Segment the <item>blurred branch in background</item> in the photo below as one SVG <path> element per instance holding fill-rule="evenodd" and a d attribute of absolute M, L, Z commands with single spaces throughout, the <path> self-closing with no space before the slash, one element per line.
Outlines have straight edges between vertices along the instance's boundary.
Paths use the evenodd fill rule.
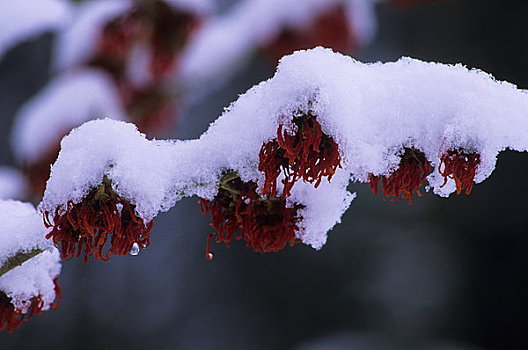
<path fill-rule="evenodd" d="M 113 259 L 109 265 L 66 263 L 60 279 L 65 298 L 61 309 L 39 316 L 12 334 L 0 334 L 0 343 L 7 348 L 61 347 L 90 348 L 238 348 L 257 349 L 280 348 L 310 349 L 449 348 L 515 349 L 526 347 L 528 273 L 525 190 L 522 185 L 510 187 L 528 168 L 527 155 L 504 153 L 499 160 L 499 171 L 472 191 L 471 198 L 438 199 L 426 194 L 412 203 L 384 201 L 368 194 L 368 189 L 351 187 L 363 197 L 361 205 L 354 204 L 323 250 L 316 253 L 302 246 L 265 257 L 242 249 L 235 242 L 227 255 L 224 247 L 216 246 L 214 265 L 203 259 L 203 241 L 211 229 L 196 209 L 195 200 L 186 200 L 169 214 L 159 216 L 152 234 L 157 237 L 148 250 L 128 259 Z M 0 63 L 2 91 L 3 140 L 10 139 L 11 125 L 20 125 L 33 106 L 38 106 L 33 127 L 15 127 L 19 134 L 12 136 L 16 158 L 12 156 L 6 140 L 1 154 L 4 164 L 29 169 L 33 163 L 19 152 L 24 149 L 41 161 L 41 185 L 57 152 L 57 142 L 66 132 L 95 115 L 131 120 L 150 114 L 163 135 L 189 139 L 201 134 L 220 112 L 253 84 L 272 76 L 276 58 L 303 45 L 328 45 L 327 40 L 364 61 L 393 60 L 403 55 L 449 63 L 461 62 L 493 73 L 495 77 L 528 88 L 526 19 L 528 6 L 524 1 L 499 2 L 466 0 L 409 2 L 347 1 L 218 1 L 216 9 L 200 1 L 163 1 L 161 13 L 180 18 L 181 11 L 193 14 L 191 20 L 178 20 L 179 35 L 164 27 L 155 13 L 142 14 L 141 5 L 125 1 L 81 2 L 77 4 L 55 1 L 69 16 L 52 16 L 53 11 L 24 11 L 50 16 L 31 28 L 32 35 L 19 33 L 16 40 L 34 39 L 15 47 L 11 38 Z M 105 8 L 71 41 L 81 49 L 78 60 L 61 66 L 57 46 L 80 21 L 77 8 L 93 8 Z M 75 89 L 73 81 L 86 72 L 89 81 L 98 81 L 91 90 Z M 97 49 L 108 46 L 116 49 L 121 62 L 116 66 Z M 170 33 L 177 45 L 168 45 L 158 36 Z M 55 29 L 53 50 L 49 34 L 37 36 L 46 29 Z M 42 89 L 42 94 L 23 107 L 23 102 Z M 62 89 L 72 95 L 60 95 L 60 82 L 68 81 Z M 68 105 L 52 103 L 54 96 Z M 178 105 L 167 109 L 166 103 Z"/>

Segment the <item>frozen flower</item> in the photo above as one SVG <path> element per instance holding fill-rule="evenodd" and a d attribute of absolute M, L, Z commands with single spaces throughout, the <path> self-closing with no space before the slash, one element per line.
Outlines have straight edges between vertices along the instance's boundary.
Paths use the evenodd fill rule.
<path fill-rule="evenodd" d="M 11 299 L 4 293 L 0 290 L 0 330 L 6 329 L 10 333 L 18 328 L 23 321 L 29 321 L 34 316 L 40 315 L 45 308 L 46 304 L 40 295 L 34 296 L 25 303 L 25 307 L 21 308 L 15 307 Z M 61 291 L 57 276 L 53 281 L 55 293 L 57 297 L 57 302 L 53 301 L 47 308 L 55 309 L 59 307 L 61 302 Z"/>
<path fill-rule="evenodd" d="M 344 53 L 349 51 L 357 46 L 357 41 L 353 32 L 353 28 L 350 28 L 350 21 L 347 17 L 347 12 L 343 4 L 338 3 L 332 5 L 320 12 L 310 21 L 308 25 L 298 26 L 291 26 L 285 25 L 283 29 L 265 47 L 266 51 L 275 62 L 285 55 L 290 54 L 297 50 L 308 49 L 318 46 L 323 46 Z"/>
<path fill-rule="evenodd" d="M 299 219 L 296 211 L 302 206 L 287 207 L 284 200 L 276 197 L 262 198 L 256 193 L 257 185 L 253 182 L 242 182 L 236 175 L 228 174 L 223 177 L 218 193 L 213 200 L 200 199 L 199 203 L 203 214 L 211 212 L 212 220 L 211 226 L 218 232 L 209 234 L 207 246 L 206 257 L 212 259 L 210 251 L 210 240 L 215 237 L 216 242 L 225 242 L 228 247 L 232 239 L 244 239 L 247 246 L 260 253 L 277 251 L 283 248 L 288 244 L 293 245 L 297 242 L 296 233 L 299 229 L 298 225 Z"/>
<path fill-rule="evenodd" d="M 149 235 L 153 225 L 152 221 L 145 224 L 143 220 L 137 217 L 134 211 L 135 207 L 114 192 L 109 181 L 105 179 L 102 184 L 90 191 L 87 196 L 78 203 L 68 202 L 65 212 L 62 212 L 57 208 L 51 220 L 49 211 L 44 213 L 45 226 L 52 229 L 45 238 L 52 238 L 55 246 L 60 249 L 62 259 L 69 260 L 84 253 L 83 261 L 87 263 L 90 256 L 97 260 L 108 261 L 110 253 L 123 256 L 127 255 L 135 243 L 141 248 L 146 248 L 150 243 Z M 110 247 L 105 253 L 103 250 L 109 237 L 110 239 Z"/>
<path fill-rule="evenodd" d="M 440 162 L 438 169 L 439 172 L 444 179 L 442 187 L 447 183 L 448 178 L 455 180 L 457 194 L 460 194 L 465 188 L 465 193 L 468 194 L 471 192 L 477 168 L 480 163 L 480 155 L 477 153 L 466 152 L 461 150 L 451 150 L 441 155 Z"/>
<path fill-rule="evenodd" d="M 259 156 L 260 161 L 258 170 L 265 173 L 265 182 L 261 193 L 271 197 L 275 196 L 277 188 L 277 181 L 282 169 L 284 176 L 282 182 L 284 186 L 281 198 L 285 199 L 290 193 L 292 186 L 301 178 L 308 183 L 315 183 L 316 189 L 325 175 L 330 181 L 337 167 L 341 167 L 341 158 L 337 145 L 333 139 L 322 132 L 321 127 L 313 113 L 309 111 L 293 118 L 293 130 L 283 129 L 284 125 L 280 124 L 277 131 L 277 138 L 262 145 Z"/>
<path fill-rule="evenodd" d="M 176 96 L 173 96 L 164 89 L 154 85 L 136 88 L 133 84 L 122 84 L 120 88 L 121 98 L 130 120 L 143 132 L 149 135 L 160 134 L 169 125 L 173 124 L 178 114 L 179 100 Z"/>
<path fill-rule="evenodd" d="M 0 205 L 0 330 L 6 329 L 10 332 L 18 328 L 22 321 L 26 321 L 46 310 L 59 307 L 61 295 L 58 278 L 61 268 L 59 253 L 45 237 L 46 229 L 39 214 L 31 204 L 10 200 L 1 200 Z"/>
<path fill-rule="evenodd" d="M 426 178 L 431 171 L 431 165 L 424 153 L 414 148 L 405 148 L 404 154 L 401 157 L 400 163 L 397 169 L 388 176 L 376 176 L 370 173 L 368 183 L 375 195 L 378 194 L 378 184 L 381 179 L 383 197 L 387 197 L 392 196 L 392 201 L 396 200 L 401 193 L 403 199 L 409 199 L 409 203 L 412 203 L 412 197 L 415 191 L 418 196 L 422 196 L 418 188 L 424 183 Z"/>
<path fill-rule="evenodd" d="M 36 197 L 40 197 L 44 191 L 46 181 L 50 174 L 50 166 L 57 158 L 60 148 L 59 144 L 61 139 L 72 129 L 93 118 L 107 115 L 117 119 L 124 119 L 124 113 L 119 101 L 119 93 L 108 75 L 98 70 L 84 69 L 62 75 L 54 79 L 36 96 L 24 104 L 15 117 L 14 128 L 12 132 L 12 146 L 18 164 L 27 178 L 31 193 Z"/>

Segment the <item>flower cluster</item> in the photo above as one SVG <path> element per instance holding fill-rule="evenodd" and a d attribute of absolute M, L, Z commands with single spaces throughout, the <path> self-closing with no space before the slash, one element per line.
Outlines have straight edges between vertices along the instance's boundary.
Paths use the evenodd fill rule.
<path fill-rule="evenodd" d="M 325 244 L 328 231 L 339 222 L 355 196 L 346 189 L 351 180 L 367 183 L 373 191 L 393 201 L 400 197 L 412 203 L 426 181 L 434 193 L 445 197 L 456 191 L 469 193 L 473 183 L 482 181 L 492 173 L 497 153 L 508 147 L 520 151 L 528 149 L 526 110 L 528 103 L 525 93 L 510 84 L 498 83 L 487 74 L 462 67 L 423 62 L 407 58 L 394 62 L 365 64 L 325 49 L 317 48 L 284 57 L 274 77 L 254 87 L 226 109 L 199 139 L 182 141 L 147 140 L 133 125 L 111 120 L 92 121 L 75 130 L 63 139 L 61 154 L 54 166 L 41 207 L 47 214 L 47 223 L 52 229 L 48 236 L 60 247 L 64 259 L 76 256 L 106 260 L 109 253 L 125 255 L 135 243 L 146 248 L 152 219 L 161 211 L 167 210 L 183 197 L 198 195 L 202 212 L 212 214 L 212 226 L 217 232 L 209 235 L 207 257 L 210 257 L 209 244 L 212 239 L 229 244 L 234 239 L 243 240 L 257 252 L 275 251 L 299 241 L 318 249 Z M 506 106 L 514 128 L 509 123 L 493 124 L 499 112 L 507 114 L 497 106 Z M 94 185 L 104 174 L 119 186 L 112 187 L 108 181 L 94 189 Z M 464 94 L 452 88 L 454 81 L 472 94 Z M 105 255 L 104 247 L 111 234 L 111 246 Z M 80 165 L 78 159 L 91 160 Z M 456 101 L 447 106 L 443 101 Z"/>
<path fill-rule="evenodd" d="M 346 15 L 346 10 L 342 4 L 338 3 L 331 6 L 317 15 L 308 27 L 297 28 L 285 26 L 275 38 L 266 45 L 265 49 L 274 61 L 278 61 L 280 58 L 297 50 L 308 49 L 318 46 L 322 46 L 327 47 L 339 52 L 345 53 L 354 49 L 358 44 L 356 39 L 350 26 L 350 21 Z"/>
<path fill-rule="evenodd" d="M 405 148 L 404 153 L 401 157 L 401 161 L 397 169 L 387 176 L 377 176 L 370 174 L 367 183 L 376 195 L 379 191 L 378 187 L 380 180 L 382 183 L 382 189 L 383 197 L 387 197 L 392 196 L 392 201 L 396 200 L 401 193 L 403 199 L 408 199 L 410 204 L 412 203 L 412 197 L 415 192 L 418 196 L 422 196 L 418 188 L 422 186 L 432 169 L 430 161 L 426 157 L 424 153 L 414 148 Z M 451 150 L 442 154 L 438 168 L 438 172 L 444 179 L 443 184 L 439 187 L 444 187 L 447 183 L 448 179 L 453 179 L 455 183 L 457 194 L 460 194 L 465 188 L 465 193 L 469 194 L 472 188 L 477 168 L 480 162 L 480 155 L 477 153 L 467 153 L 463 151 L 457 151 Z"/>
<path fill-rule="evenodd" d="M 297 242 L 296 233 L 299 229 L 298 224 L 299 219 L 297 212 L 299 205 L 288 207 L 285 200 L 275 197 L 265 198 L 258 195 L 256 182 L 242 182 L 236 174 L 230 173 L 222 178 L 220 188 L 217 195 L 212 200 L 200 199 L 199 203 L 203 214 L 211 213 L 212 219 L 211 226 L 218 232 L 209 234 L 207 245 L 206 256 L 210 261 L 212 257 L 210 250 L 210 241 L 214 236 L 217 243 L 224 242 L 228 247 L 232 239 L 244 239 L 247 246 L 260 253 L 277 251 L 283 248 L 288 244 L 292 246 Z"/>
<path fill-rule="evenodd" d="M 44 222 L 47 227 L 53 229 L 47 234 L 46 239 L 52 239 L 56 247 L 60 249 L 62 259 L 69 260 L 76 256 L 80 257 L 84 250 L 83 262 L 87 263 L 90 257 L 107 261 L 110 254 L 123 256 L 128 255 L 135 243 L 140 248 L 146 248 L 150 243 L 149 235 L 153 225 L 152 221 L 145 224 L 143 220 L 137 217 L 134 211 L 134 206 L 116 194 L 112 189 L 110 181 L 105 179 L 102 184 L 95 188 L 79 203 L 68 202 L 64 213 L 57 208 L 51 220 L 49 211 L 44 213 Z M 105 253 L 103 250 L 110 236 L 110 247 Z"/>
<path fill-rule="evenodd" d="M 144 132 L 151 133 L 159 132 L 171 122 L 176 110 L 176 100 L 167 91 L 163 91 L 159 86 L 177 66 L 179 56 L 200 24 L 200 18 L 194 13 L 175 8 L 160 0 L 155 1 L 137 3 L 122 14 L 112 19 L 104 25 L 97 41 L 95 52 L 87 64 L 94 67 L 103 69 L 113 77 L 120 91 L 123 104 L 129 116 Z M 148 78 L 138 84 L 130 75 L 129 70 L 134 58 L 138 51 L 145 51 L 148 56 L 147 73 Z"/>
<path fill-rule="evenodd" d="M 415 192 L 418 196 L 422 196 L 418 189 L 425 181 L 431 170 L 431 166 L 429 160 L 425 157 L 424 153 L 414 148 L 405 148 L 404 153 L 401 157 L 401 161 L 397 169 L 387 176 L 376 176 L 370 173 L 368 183 L 374 194 L 378 194 L 378 185 L 381 179 L 383 197 L 387 197 L 392 196 L 392 201 L 395 201 L 401 193 L 403 199 L 409 199 L 409 203 L 412 203 L 412 197 Z"/>
<path fill-rule="evenodd" d="M 26 303 L 26 307 L 22 309 L 16 308 L 9 297 L 4 293 L 0 291 L 0 330 L 6 329 L 10 333 L 17 329 L 23 321 L 29 321 L 33 316 L 37 316 L 41 314 L 45 305 L 45 304 L 40 295 L 33 297 Z M 57 277 L 53 280 L 55 293 L 58 300 L 51 303 L 49 307 L 54 310 L 59 307 L 61 302 L 61 291 Z"/>
<path fill-rule="evenodd" d="M 461 150 L 459 151 L 455 150 L 451 150 L 441 155 L 440 159 L 441 163 L 438 168 L 439 172 L 444 179 L 443 186 L 447 183 L 448 178 L 453 179 L 455 182 L 457 194 L 460 194 L 465 189 L 465 194 L 470 194 L 473 186 L 473 183 L 477 167 L 480 163 L 480 155 L 477 153 L 468 153 Z"/>
<path fill-rule="evenodd" d="M 305 182 L 314 183 L 314 188 L 318 187 L 324 176 L 330 181 L 337 168 L 341 166 L 341 158 L 337 145 L 333 139 L 322 132 L 321 126 L 312 112 L 309 111 L 293 118 L 293 130 L 289 131 L 280 123 L 277 132 L 277 139 L 263 144 L 259 154 L 259 165 L 258 170 L 265 173 L 265 181 L 261 194 L 272 197 L 276 195 L 277 189 L 277 181 L 282 171 L 285 179 L 282 179 L 283 187 L 281 198 L 284 199 L 288 197 L 293 186 L 301 177 Z"/>

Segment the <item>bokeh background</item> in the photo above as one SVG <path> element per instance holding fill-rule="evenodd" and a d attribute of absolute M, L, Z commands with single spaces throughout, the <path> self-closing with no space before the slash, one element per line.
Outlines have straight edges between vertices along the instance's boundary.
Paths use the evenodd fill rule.
<path fill-rule="evenodd" d="M 328 242 L 319 252 L 301 244 L 266 255 L 254 253 L 241 242 L 234 242 L 229 250 L 220 244 L 212 244 L 215 259 L 211 262 L 204 258 L 207 234 L 211 231 L 207 216 L 201 215 L 196 198 L 182 200 L 169 212 L 158 215 L 153 229 L 151 246 L 137 256 L 115 257 L 106 263 L 73 261 L 64 262 L 60 280 L 64 299 L 59 309 L 41 314 L 12 334 L 0 333 L 0 349 L 290 349 L 299 350 L 332 349 L 527 349 L 528 342 L 528 187 L 523 183 L 528 173 L 528 155 L 506 151 L 500 155 L 495 172 L 484 182 L 474 187 L 471 194 L 441 198 L 426 193 L 409 205 L 403 200 L 391 202 L 373 195 L 367 185 L 353 184 L 349 188 L 359 194 L 339 224 L 329 234 Z M 503 80 L 528 88 L 528 1 L 438 0 L 419 3 L 405 7 L 380 4 L 376 7 L 378 30 L 376 37 L 369 45 L 354 52 L 353 56 L 363 61 L 391 61 L 403 56 L 480 68 Z M 9 143 L 9 135 L 14 116 L 20 106 L 50 79 L 49 67 L 53 35 L 47 33 L 15 47 L 0 62 L 1 163 L 8 165 L 14 162 Z M 197 138 L 229 103 L 254 84 L 273 75 L 275 65 L 256 53 L 244 68 L 236 73 L 222 86 L 189 103 L 171 133 L 172 138 Z M 218 1 L 221 10 L 227 11 L 236 1 Z"/>

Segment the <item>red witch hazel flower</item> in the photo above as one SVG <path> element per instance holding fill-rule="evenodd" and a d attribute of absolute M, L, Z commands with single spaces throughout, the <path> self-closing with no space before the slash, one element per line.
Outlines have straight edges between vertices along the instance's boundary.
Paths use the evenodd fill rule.
<path fill-rule="evenodd" d="M 156 86 L 152 86 L 137 88 L 131 85 L 123 84 L 120 88 L 121 97 L 126 110 L 131 120 L 140 130 L 148 135 L 157 135 L 173 123 L 178 109 L 178 100 L 175 96 L 171 96 L 168 92 L 163 89 Z"/>
<path fill-rule="evenodd" d="M 262 145 L 259 156 L 259 165 L 258 170 L 265 173 L 265 182 L 261 194 L 271 197 L 276 196 L 277 180 L 282 170 L 285 177 L 282 181 L 284 186 L 281 199 L 288 197 L 294 184 L 301 178 L 306 182 L 315 183 L 316 189 L 326 175 L 330 181 L 337 168 L 341 166 L 341 159 L 336 142 L 329 136 L 323 133 L 320 125 L 311 111 L 293 118 L 294 130 L 293 134 L 283 129 L 284 125 L 280 124 L 277 131 L 277 139 Z"/>
<path fill-rule="evenodd" d="M 200 25 L 201 19 L 195 14 L 185 11 L 177 10 L 161 1 L 157 1 L 154 5 L 152 20 L 153 27 L 151 40 L 152 54 L 149 69 L 154 77 L 160 78 L 166 75 L 177 63 L 178 54 L 182 51 L 196 30 Z"/>
<path fill-rule="evenodd" d="M 268 198 L 262 198 L 256 192 L 257 184 L 253 182 L 242 182 L 237 174 L 229 173 L 222 178 L 219 191 L 213 200 L 200 199 L 199 202 L 202 213 L 206 214 L 211 211 L 212 219 L 211 226 L 218 232 L 209 234 L 207 243 L 206 258 L 212 260 L 213 256 L 210 251 L 210 240 L 215 237 L 217 242 L 225 242 L 228 248 L 232 238 L 239 240 L 243 238 L 248 246 L 261 253 L 282 250 L 288 243 L 291 247 L 298 241 L 295 235 L 299 229 L 298 224 L 300 219 L 296 213 L 302 206 L 297 204 L 292 207 L 286 207 L 285 200 L 276 197 Z"/>
<path fill-rule="evenodd" d="M 138 45 L 142 46 L 150 50 L 149 71 L 155 80 L 162 78 L 177 64 L 178 55 L 183 49 L 200 23 L 200 18 L 194 13 L 176 9 L 162 1 L 153 1 L 149 3 L 139 4 L 132 7 L 125 13 L 107 23 L 102 30 L 98 40 L 95 55 L 90 61 L 90 65 L 103 68 L 113 75 L 118 80 L 124 78 L 127 63 L 131 57 L 133 48 Z"/>
<path fill-rule="evenodd" d="M 18 310 L 13 304 L 11 299 L 4 293 L 0 290 L 0 330 L 6 329 L 10 333 L 17 329 L 23 321 L 29 321 L 33 316 L 37 316 L 41 314 L 45 305 L 45 304 L 40 295 L 32 298 L 28 303 L 26 310 Z M 58 299 L 57 302 L 54 302 L 49 305 L 50 308 L 55 309 L 59 307 L 61 302 L 61 290 L 58 281 L 58 277 L 53 280 L 56 298 Z"/>
<path fill-rule="evenodd" d="M 401 193 L 403 199 L 409 199 L 409 204 L 412 204 L 412 198 L 414 191 L 418 196 L 422 196 L 418 189 L 424 182 L 426 178 L 431 171 L 431 165 L 424 153 L 414 148 L 405 148 L 405 152 L 402 156 L 398 169 L 388 176 L 376 176 L 370 173 L 368 183 L 375 195 L 378 194 L 378 185 L 381 179 L 382 187 L 383 197 L 393 196 L 392 201 L 396 200 Z"/>
<path fill-rule="evenodd" d="M 121 101 L 127 113 L 133 122 L 144 132 L 150 135 L 156 135 L 174 122 L 177 115 L 177 105 L 171 91 L 159 87 L 164 78 L 168 78 L 173 70 L 177 68 L 180 54 L 188 43 L 201 21 L 197 14 L 190 12 L 176 9 L 162 1 L 153 1 L 146 3 L 138 3 L 120 16 L 107 23 L 104 27 L 97 42 L 96 52 L 87 64 L 99 68 L 111 74 L 117 85 L 121 95 Z M 134 48 L 138 48 L 147 52 L 148 58 L 147 64 L 148 76 L 141 82 L 134 82 L 128 74 L 127 67 L 131 64 Z"/>
<path fill-rule="evenodd" d="M 84 263 L 88 262 L 90 256 L 97 260 L 108 261 L 110 252 L 115 255 L 126 256 L 133 248 L 146 248 L 150 243 L 149 235 L 153 225 L 152 221 L 146 224 L 142 219 L 136 216 L 134 206 L 122 198 L 113 191 L 109 180 L 105 178 L 102 184 L 93 190 L 78 204 L 69 201 L 65 212 L 61 212 L 57 208 L 51 221 L 49 212 L 44 212 L 44 222 L 47 227 L 53 229 L 47 234 L 46 239 L 52 238 L 55 245 L 60 250 L 62 259 L 70 260 L 75 256 L 79 257 L 84 249 Z M 104 254 L 103 249 L 110 236 L 110 247 Z"/>
<path fill-rule="evenodd" d="M 323 46 L 339 52 L 347 52 L 356 47 L 357 41 L 353 34 L 346 14 L 347 12 L 343 5 L 339 4 L 319 14 L 308 28 L 284 28 L 279 34 L 265 49 L 270 56 L 276 61 L 285 55 L 290 54 L 297 50 L 309 49 L 318 46 Z"/>
<path fill-rule="evenodd" d="M 457 194 L 459 194 L 465 189 L 465 194 L 470 194 L 473 186 L 473 182 L 477 168 L 480 163 L 480 155 L 477 153 L 470 153 L 460 150 L 450 150 L 443 154 L 440 159 L 440 164 L 438 168 L 439 173 L 444 177 L 444 182 L 441 187 L 446 185 L 448 178 L 454 179 L 456 186 Z"/>

